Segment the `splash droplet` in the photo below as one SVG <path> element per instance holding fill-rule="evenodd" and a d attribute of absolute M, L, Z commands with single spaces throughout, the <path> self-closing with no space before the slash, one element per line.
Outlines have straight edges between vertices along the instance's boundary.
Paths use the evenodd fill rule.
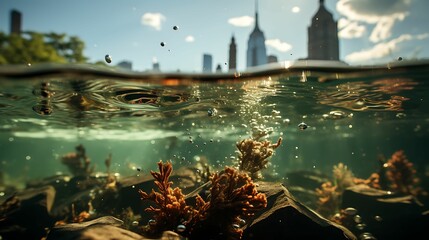
<path fill-rule="evenodd" d="M 108 54 L 106 55 L 105 56 L 105 60 L 107 63 L 111 63 L 112 61 L 112 57 Z"/>

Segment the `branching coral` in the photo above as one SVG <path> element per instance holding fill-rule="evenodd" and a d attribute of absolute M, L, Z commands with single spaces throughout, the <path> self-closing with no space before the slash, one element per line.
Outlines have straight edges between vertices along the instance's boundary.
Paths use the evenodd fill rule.
<path fill-rule="evenodd" d="M 158 207 L 151 206 L 145 210 L 148 212 L 154 213 L 154 221 L 150 221 L 149 230 L 150 233 L 159 233 L 163 231 L 175 229 L 178 225 L 183 225 L 184 221 L 189 221 L 192 215 L 192 208 L 186 205 L 184 196 L 179 188 L 171 189 L 172 182 L 168 181 L 173 169 L 172 164 L 169 162 L 163 164 L 161 160 L 158 164 L 159 172 L 150 171 L 155 180 L 154 182 L 157 187 L 159 192 L 153 191 L 149 194 L 141 190 L 139 192 L 142 200 L 152 200 Z"/>
<path fill-rule="evenodd" d="M 194 239 L 201 239 L 205 238 L 216 239 L 241 239 L 242 232 L 239 223 L 241 218 L 247 218 L 253 215 L 257 211 L 265 207 L 267 203 L 266 197 L 263 193 L 258 193 L 255 185 L 247 174 L 232 168 L 226 167 L 223 172 L 214 174 L 211 178 L 210 198 L 206 201 L 197 194 L 195 207 L 187 206 L 184 196 L 179 188 L 172 189 L 169 180 L 172 170 L 172 165 L 168 162 L 164 164 L 160 161 L 158 164 L 159 172 L 151 172 L 159 192 L 153 191 L 149 194 L 141 190 L 139 192 L 143 200 L 152 200 L 158 207 L 151 206 L 145 210 L 154 214 L 154 220 L 149 222 L 149 233 L 159 233 L 163 231 L 170 230 L 176 231 L 182 235 Z"/>
<path fill-rule="evenodd" d="M 67 166 L 71 173 L 75 176 L 86 177 L 90 175 L 93 171 L 93 167 L 89 167 L 91 162 L 89 158 L 86 154 L 86 151 L 82 144 L 75 147 L 76 151 L 76 152 L 67 153 L 61 157 L 61 162 L 65 165 Z"/>
<path fill-rule="evenodd" d="M 239 159 L 239 170 L 245 171 L 250 173 L 252 179 L 261 178 L 260 170 L 267 168 L 268 158 L 272 156 L 276 148 L 280 146 L 282 142 L 281 136 L 276 143 L 272 145 L 270 141 L 264 140 L 260 142 L 254 139 L 246 139 L 236 144 L 236 146 L 240 152 L 238 157 Z"/>
<path fill-rule="evenodd" d="M 417 186 L 420 180 L 416 176 L 416 171 L 413 165 L 407 158 L 403 150 L 399 150 L 394 153 L 389 160 L 385 164 L 386 169 L 387 167 L 386 174 L 387 178 L 391 183 L 390 188 L 395 191 L 407 194 L 416 195 L 422 190 Z"/>

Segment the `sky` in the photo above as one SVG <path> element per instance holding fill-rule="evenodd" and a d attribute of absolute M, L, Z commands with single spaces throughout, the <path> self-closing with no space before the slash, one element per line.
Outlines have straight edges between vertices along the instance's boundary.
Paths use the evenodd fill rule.
<path fill-rule="evenodd" d="M 237 70 L 245 71 L 247 43 L 250 34 L 254 27 L 255 3 L 249 0 L 183 0 L 177 1 L 163 0 L 0 0 L 0 31 L 10 33 L 10 10 L 15 9 L 23 14 L 22 31 L 52 32 L 65 33 L 70 36 L 77 36 L 85 42 L 86 46 L 84 52 L 91 62 L 103 61 L 106 54 L 112 55 L 112 66 L 124 60 L 132 62 L 133 70 L 140 71 L 151 69 L 153 62 L 159 62 L 162 71 L 202 72 L 203 53 L 212 54 L 214 67 L 219 63 L 225 72 L 227 67 L 229 46 L 233 34 L 237 44 Z M 331 12 L 338 23 L 340 44 L 340 59 L 352 65 L 364 65 L 385 63 L 402 57 L 404 59 L 429 58 L 429 27 L 428 0 L 325 0 L 325 6 Z M 267 54 L 277 56 L 280 61 L 296 60 L 307 57 L 307 29 L 313 16 L 319 8 L 319 0 L 258 0 L 259 25 L 266 38 Z"/>

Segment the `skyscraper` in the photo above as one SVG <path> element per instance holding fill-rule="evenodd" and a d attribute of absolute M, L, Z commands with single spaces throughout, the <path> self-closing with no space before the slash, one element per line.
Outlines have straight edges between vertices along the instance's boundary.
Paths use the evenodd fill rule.
<path fill-rule="evenodd" d="M 258 9 L 257 2 L 256 0 L 255 9 L 255 26 L 252 32 L 249 37 L 248 43 L 247 56 L 247 67 L 251 67 L 266 64 L 267 62 L 267 57 L 266 50 L 264 33 L 259 29 L 258 18 Z"/>
<path fill-rule="evenodd" d="M 203 72 L 206 73 L 211 73 L 212 71 L 212 56 L 209 54 L 204 54 L 203 57 Z"/>
<path fill-rule="evenodd" d="M 11 10 L 10 15 L 10 33 L 20 34 L 21 32 L 21 25 L 22 15 L 19 11 L 15 10 Z"/>
<path fill-rule="evenodd" d="M 231 37 L 231 42 L 229 46 L 229 70 L 235 70 L 236 68 L 236 63 L 237 47 L 236 45 L 234 36 Z"/>
<path fill-rule="evenodd" d="M 316 14 L 313 16 L 311 25 L 308 28 L 308 59 L 321 60 L 339 60 L 339 46 L 338 33 L 337 22 L 333 20 L 333 15 L 325 8 L 324 4 L 324 0 L 319 0 L 320 4 L 319 8 Z"/>

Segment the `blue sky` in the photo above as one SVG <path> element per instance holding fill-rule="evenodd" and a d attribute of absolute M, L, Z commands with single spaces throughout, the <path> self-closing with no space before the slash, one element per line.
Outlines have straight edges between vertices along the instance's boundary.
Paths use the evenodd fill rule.
<path fill-rule="evenodd" d="M 184 0 L 178 1 L 156 0 L 28 0 L 0 0 L 0 31 L 9 33 L 9 10 L 16 9 L 23 13 L 22 30 L 65 33 L 78 36 L 86 43 L 85 55 L 93 62 L 103 60 L 106 54 L 110 54 L 113 59 L 112 65 L 124 60 L 133 62 L 133 70 L 141 71 L 151 69 L 153 61 L 159 61 L 162 71 L 173 71 L 200 72 L 202 68 L 202 54 L 207 53 L 212 54 L 214 65 L 219 64 L 225 69 L 228 61 L 228 47 L 233 33 L 238 46 L 238 70 L 245 70 L 245 58 L 248 37 L 252 30 L 255 5 L 253 1 L 245 0 Z M 429 1 L 425 0 L 325 0 L 325 5 L 339 23 L 340 49 L 340 58 L 352 65 L 385 63 L 400 57 L 408 59 L 429 57 L 429 13 Z M 259 0 L 259 24 L 265 35 L 268 54 L 276 55 L 279 60 L 294 60 L 307 57 L 307 29 L 313 16 L 319 7 L 319 0 Z M 176 31 L 172 29 L 176 24 L 180 28 Z M 159 46 L 161 41 L 167 44 L 163 47 Z"/>

